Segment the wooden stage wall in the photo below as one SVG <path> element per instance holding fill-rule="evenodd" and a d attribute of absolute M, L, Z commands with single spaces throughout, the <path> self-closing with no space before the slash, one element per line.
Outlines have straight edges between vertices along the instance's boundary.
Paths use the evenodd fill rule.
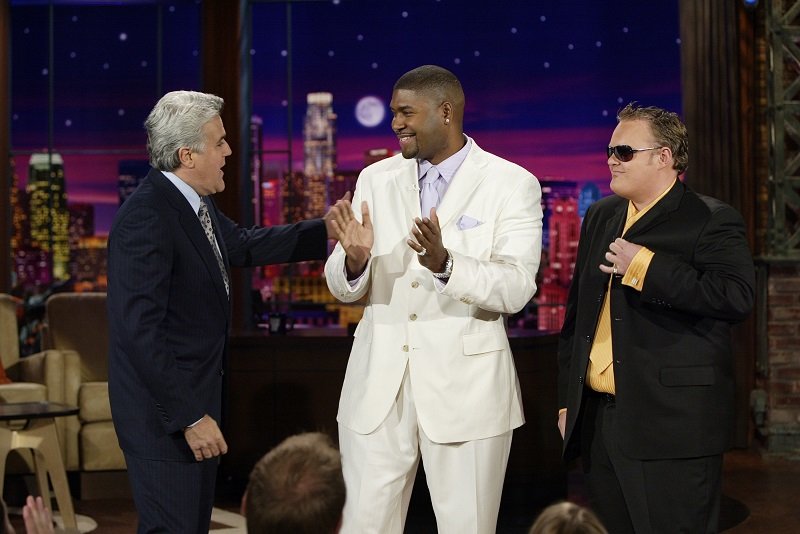
<path fill-rule="evenodd" d="M 234 335 L 231 340 L 223 431 L 229 446 L 229 452 L 221 461 L 218 492 L 237 500 L 243 492 L 251 468 L 260 457 L 287 436 L 304 431 L 323 431 L 337 439 L 336 411 L 352 338 L 345 335 L 305 335 L 298 331 L 284 336 L 263 334 Z M 521 386 L 527 424 L 514 432 L 501 510 L 501 522 L 525 523 L 533 520 L 539 510 L 548 504 L 566 498 L 566 471 L 560 458 L 561 440 L 556 427 L 557 413 L 556 385 L 557 365 L 556 358 L 557 336 L 532 334 L 511 336 L 511 346 L 514 353 Z M 419 471 L 409 513 L 409 523 L 430 512 L 423 470 Z"/>

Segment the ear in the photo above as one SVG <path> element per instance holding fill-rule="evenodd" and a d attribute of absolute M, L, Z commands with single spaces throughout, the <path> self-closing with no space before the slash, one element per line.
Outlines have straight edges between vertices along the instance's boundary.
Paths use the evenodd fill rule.
<path fill-rule="evenodd" d="M 453 121 L 453 107 L 451 103 L 446 101 L 441 105 L 442 111 L 442 117 L 446 125 Z"/>
<path fill-rule="evenodd" d="M 192 168 L 194 167 L 194 163 L 192 155 L 191 149 L 187 147 L 182 147 L 178 149 L 179 162 L 180 161 L 182 167 Z"/>
<path fill-rule="evenodd" d="M 662 147 L 662 148 L 659 154 L 659 165 L 667 167 L 672 168 L 673 164 L 673 158 L 671 150 L 669 147 Z"/>

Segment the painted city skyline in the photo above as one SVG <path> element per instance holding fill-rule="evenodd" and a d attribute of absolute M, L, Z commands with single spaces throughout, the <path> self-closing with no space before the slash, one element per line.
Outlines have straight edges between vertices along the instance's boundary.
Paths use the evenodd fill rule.
<path fill-rule="evenodd" d="M 616 111 L 632 100 L 680 111 L 680 48 L 677 1 L 642 4 L 631 0 L 571 1 L 551 4 L 511 1 L 496 3 L 502 9 L 486 10 L 483 3 L 452 0 L 410 0 L 390 4 L 360 0 L 322 1 L 253 3 L 249 72 L 252 76 L 249 135 L 234 152 L 248 152 L 255 219 L 263 224 L 277 224 L 322 215 L 330 202 L 353 188 L 361 168 L 398 150 L 388 106 L 394 81 L 403 73 L 422 64 L 437 64 L 452 70 L 460 78 L 466 94 L 465 130 L 481 147 L 526 168 L 539 178 L 543 189 L 544 225 L 542 264 L 537 279 L 541 290 L 523 311 L 508 319 L 512 328 L 559 329 L 577 248 L 581 217 L 590 203 L 609 191 L 605 147 L 616 123 Z M 12 149 L 18 182 L 14 239 L 32 244 L 14 251 L 17 277 L 46 285 L 67 275 L 74 288 L 105 289 L 105 238 L 116 210 L 148 171 L 143 120 L 162 92 L 177 89 L 200 90 L 200 1 L 178 0 L 165 3 L 139 1 L 124 5 L 89 2 L 54 2 L 53 63 L 49 63 L 47 34 L 49 7 L 41 2 L 12 1 Z M 252 270 L 251 288 L 261 294 L 253 315 L 291 311 L 293 322 L 309 326 L 347 325 L 360 319 L 360 307 L 336 304 L 322 279 L 322 262 L 306 262 L 296 267 L 273 266 Z M 36 168 L 46 157 L 59 160 L 57 210 L 49 212 L 40 197 L 47 185 Z M 45 239 L 38 237 L 44 219 L 61 221 Z M 157 17 L 163 21 L 163 56 L 158 57 Z M 46 111 L 52 88 L 52 124 Z"/>
<path fill-rule="evenodd" d="M 465 130 L 484 148 L 524 166 L 542 180 L 595 181 L 605 192 L 608 173 L 603 149 L 613 129 L 616 111 L 630 100 L 680 110 L 680 70 L 677 2 L 641 3 L 633 1 L 538 3 L 504 1 L 489 12 L 479 4 L 446 0 L 405 1 L 389 7 L 366 1 L 335 0 L 292 4 L 293 169 L 303 171 L 303 125 L 307 93 L 330 92 L 337 119 L 336 156 L 337 171 L 358 171 L 363 165 L 365 151 L 376 148 L 397 149 L 396 139 L 390 131 L 388 102 L 394 80 L 405 71 L 425 62 L 443 65 L 461 78 L 467 97 Z M 47 147 L 47 84 L 55 79 L 53 150 L 62 154 L 68 202 L 94 205 L 96 233 L 106 233 L 119 203 L 119 160 L 146 160 L 143 120 L 156 99 L 156 7 L 146 2 L 109 6 L 90 2 L 54 3 L 55 55 L 52 73 L 47 58 L 47 4 L 12 0 L 12 150 L 21 184 L 26 184 L 29 154 Z M 286 80 L 287 55 L 286 6 L 282 3 L 253 4 L 253 41 L 250 55 L 253 75 L 253 113 L 263 118 L 263 150 L 286 150 L 287 109 Z M 162 68 L 163 90 L 200 88 L 199 5 L 193 0 L 164 3 L 162 9 L 165 27 Z"/>

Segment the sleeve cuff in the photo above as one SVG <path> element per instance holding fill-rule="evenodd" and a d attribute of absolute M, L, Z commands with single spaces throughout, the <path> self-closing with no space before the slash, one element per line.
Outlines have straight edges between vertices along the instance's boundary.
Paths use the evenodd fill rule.
<path fill-rule="evenodd" d="M 633 258 L 621 282 L 622 284 L 633 288 L 640 292 L 643 286 L 645 277 L 654 253 L 643 246 Z"/>

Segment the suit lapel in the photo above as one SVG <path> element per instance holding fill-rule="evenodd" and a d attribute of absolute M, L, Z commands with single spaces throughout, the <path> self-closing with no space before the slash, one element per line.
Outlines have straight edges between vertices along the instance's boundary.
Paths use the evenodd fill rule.
<path fill-rule="evenodd" d="M 603 247 L 607 247 L 611 242 L 622 234 L 627 216 L 628 201 L 623 201 L 616 207 L 613 215 L 607 220 L 604 232 Z"/>
<path fill-rule="evenodd" d="M 169 204 L 175 211 L 179 224 L 201 259 L 214 283 L 214 286 L 223 307 L 227 308 L 229 302 L 220 270 L 212 249 L 203 229 L 197 214 L 193 212 L 189 203 L 179 190 L 159 171 L 155 171 L 151 176 L 155 185 L 162 191 Z M 223 241 L 217 236 L 218 241 L 222 248 Z M 208 209 L 212 214 L 216 209 Z"/>
<path fill-rule="evenodd" d="M 486 155 L 473 139 L 473 145 L 465 160 L 456 172 L 437 210 L 440 228 L 444 228 L 458 213 L 459 209 L 464 205 L 464 200 L 470 197 L 475 190 L 487 176 L 486 172 L 488 161 Z"/>
<path fill-rule="evenodd" d="M 415 218 L 421 217 L 420 196 L 420 192 L 417 173 L 417 165 L 415 159 L 407 160 L 403 159 L 399 168 L 394 177 L 395 184 L 400 194 L 401 200 L 406 213 L 406 218 L 409 222 Z"/>
<path fill-rule="evenodd" d="M 673 212 L 679 207 L 685 188 L 684 184 L 678 180 L 664 197 L 655 205 L 639 220 L 631 226 L 625 236 L 626 239 L 635 237 L 668 220 Z"/>

